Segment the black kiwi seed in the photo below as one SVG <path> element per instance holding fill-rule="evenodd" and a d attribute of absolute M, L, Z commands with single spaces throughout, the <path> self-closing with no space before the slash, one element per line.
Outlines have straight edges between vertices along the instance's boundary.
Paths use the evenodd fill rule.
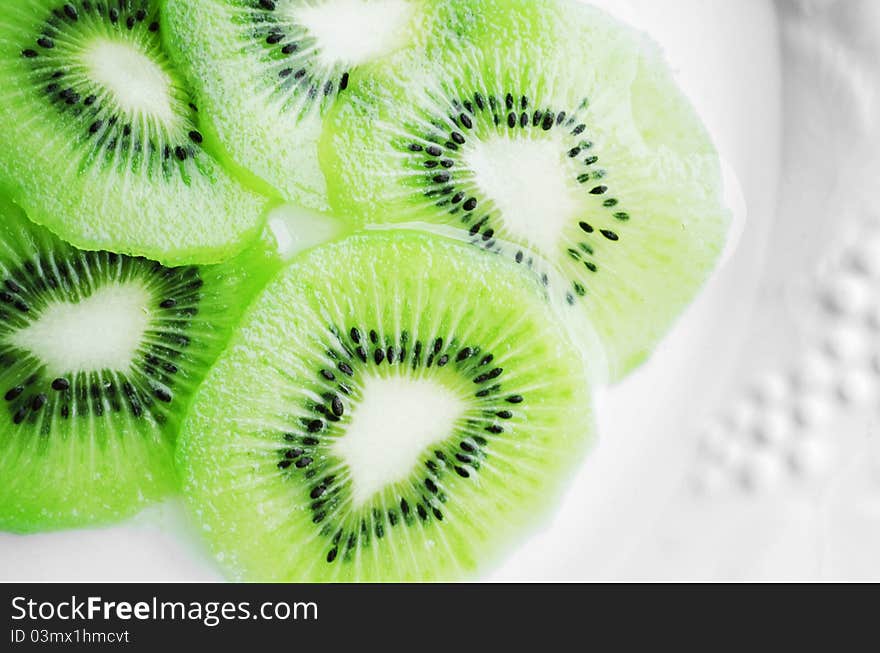
<path fill-rule="evenodd" d="M 16 399 L 24 392 L 24 387 L 20 386 L 16 386 L 8 391 L 5 395 L 4 399 L 8 402 L 14 401 Z"/>
<path fill-rule="evenodd" d="M 48 399 L 45 394 L 37 394 L 33 399 L 31 405 L 31 410 L 35 413 L 39 411 L 46 403 Z"/>
<path fill-rule="evenodd" d="M 456 358 L 457 362 L 461 362 L 472 356 L 474 354 L 474 350 L 470 348 L 466 348 L 461 350 L 458 354 Z"/>
<path fill-rule="evenodd" d="M 63 378 L 56 378 L 52 383 L 52 388 L 59 392 L 68 390 L 70 387 L 70 383 L 67 379 Z"/>
<path fill-rule="evenodd" d="M 29 409 L 26 405 L 19 408 L 13 417 L 13 421 L 15 425 L 19 425 L 23 423 L 29 411 Z"/>
<path fill-rule="evenodd" d="M 344 407 L 342 401 L 337 397 L 332 398 L 332 408 L 333 414 L 340 418 L 344 412 Z"/>

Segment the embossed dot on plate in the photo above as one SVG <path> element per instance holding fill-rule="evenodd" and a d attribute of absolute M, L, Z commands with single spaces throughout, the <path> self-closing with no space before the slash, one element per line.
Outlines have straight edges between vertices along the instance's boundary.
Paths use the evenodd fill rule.
<path fill-rule="evenodd" d="M 836 375 L 834 366 L 825 353 L 817 350 L 813 350 L 804 355 L 794 375 L 796 385 L 801 390 L 823 390 L 829 388 L 833 383 Z"/>
<path fill-rule="evenodd" d="M 726 483 L 726 475 L 718 466 L 705 465 L 695 473 L 691 480 L 691 489 L 693 493 L 699 496 L 709 496 L 717 493 L 723 489 Z"/>
<path fill-rule="evenodd" d="M 880 331 L 880 304 L 876 304 L 867 309 L 864 317 L 866 326 L 873 331 Z"/>
<path fill-rule="evenodd" d="M 847 365 L 856 362 L 862 361 L 867 362 L 868 340 L 867 334 L 858 328 L 847 326 L 841 326 L 834 329 L 826 338 L 824 344 L 825 351 L 838 363 Z"/>
<path fill-rule="evenodd" d="M 718 424 L 712 424 L 704 429 L 698 440 L 698 450 L 700 454 L 704 459 L 717 461 L 722 459 L 727 442 L 730 435 L 724 427 Z"/>
<path fill-rule="evenodd" d="M 792 449 L 787 458 L 788 465 L 795 475 L 804 478 L 811 478 L 822 474 L 830 468 L 832 460 L 832 449 L 829 443 L 817 437 L 812 437 L 796 444 Z"/>
<path fill-rule="evenodd" d="M 880 279 L 880 234 L 873 234 L 868 237 L 863 239 L 854 250 L 851 256 L 851 262 L 853 269 L 873 279 Z"/>
<path fill-rule="evenodd" d="M 797 425 L 803 428 L 809 428 L 817 426 L 827 422 L 832 416 L 834 411 L 833 404 L 826 395 L 818 393 L 801 395 L 795 403 L 794 410 L 794 419 Z"/>
<path fill-rule="evenodd" d="M 753 391 L 756 400 L 763 406 L 771 406 L 775 404 L 780 404 L 788 398 L 790 391 L 790 386 L 788 380 L 781 374 L 775 373 L 771 373 L 764 376 L 757 384 Z"/>
<path fill-rule="evenodd" d="M 821 300 L 822 306 L 828 313 L 838 316 L 852 316 L 860 314 L 871 305 L 873 299 L 871 290 L 866 282 L 861 279 L 851 275 L 841 275 L 822 293 Z"/>
<path fill-rule="evenodd" d="M 718 463 L 729 471 L 733 471 L 739 468 L 746 457 L 748 453 L 748 449 L 744 441 L 737 438 L 729 438 L 724 445 L 719 451 Z"/>
<path fill-rule="evenodd" d="M 753 436 L 756 442 L 761 445 L 777 445 L 783 442 L 790 436 L 792 429 L 792 425 L 790 420 L 784 413 L 777 411 L 767 411 L 765 414 L 761 415 L 752 431 Z"/>
<path fill-rule="evenodd" d="M 864 403 L 868 401 L 876 395 L 877 389 L 875 379 L 866 372 L 857 370 L 848 373 L 843 377 L 838 387 L 837 392 L 839 399 L 847 403 L 856 404 Z"/>
<path fill-rule="evenodd" d="M 738 475 L 739 484 L 742 489 L 749 492 L 754 492 L 772 489 L 780 483 L 783 475 L 783 467 L 779 458 L 767 451 L 753 454 L 745 461 Z"/>
<path fill-rule="evenodd" d="M 728 415 L 726 421 L 732 429 L 740 431 L 745 431 L 751 428 L 755 422 L 758 414 L 758 410 L 749 399 L 740 399 L 733 408 L 732 412 Z"/>

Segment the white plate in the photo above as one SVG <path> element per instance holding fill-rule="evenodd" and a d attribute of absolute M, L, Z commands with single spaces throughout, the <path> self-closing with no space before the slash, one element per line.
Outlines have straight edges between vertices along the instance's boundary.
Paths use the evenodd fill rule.
<path fill-rule="evenodd" d="M 879 4 L 872 0 L 781 1 L 677 0 L 604 0 L 601 5 L 651 33 L 663 45 L 681 81 L 711 129 L 730 173 L 729 196 L 740 217 L 727 260 L 649 363 L 626 382 L 605 392 L 600 400 L 601 438 L 552 521 L 515 551 L 488 577 L 493 580 L 730 579 L 864 577 L 879 574 L 880 528 L 866 516 L 880 512 L 880 455 L 868 457 L 871 401 L 876 407 L 879 367 L 870 348 L 871 316 L 880 324 L 880 297 L 869 277 L 880 272 L 880 241 L 869 241 L 871 206 L 859 190 L 877 164 L 868 145 L 877 142 L 877 43 Z M 114 528 L 22 537 L 0 535 L 0 580 L 209 581 L 221 578 L 175 504 L 167 504 Z"/>

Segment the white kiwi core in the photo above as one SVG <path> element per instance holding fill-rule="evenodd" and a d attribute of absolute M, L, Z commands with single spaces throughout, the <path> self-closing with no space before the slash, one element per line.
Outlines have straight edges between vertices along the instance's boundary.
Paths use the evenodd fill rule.
<path fill-rule="evenodd" d="M 90 296 L 75 303 L 61 301 L 50 303 L 30 325 L 14 333 L 10 338 L 12 344 L 26 350 L 45 363 L 53 373 L 95 372 L 105 370 L 127 372 L 150 323 L 149 304 L 152 298 L 149 292 L 137 283 L 102 287 Z"/>
<path fill-rule="evenodd" d="M 560 240 L 564 227 L 570 223 L 579 205 L 575 195 L 576 189 L 570 181 L 572 174 L 564 145 L 551 136 L 539 139 L 520 137 L 495 136 L 486 140 L 474 142 L 463 155 L 465 163 L 472 173 L 476 186 L 497 208 L 504 225 L 515 238 L 525 241 L 544 251 L 553 251 Z"/>
<path fill-rule="evenodd" d="M 363 389 L 363 397 L 353 414 L 345 435 L 334 443 L 334 453 L 344 461 L 350 472 L 355 506 L 363 506 L 379 491 L 391 484 L 405 480 L 413 471 L 420 455 L 431 445 L 449 437 L 455 424 L 466 412 L 466 404 L 458 395 L 435 380 L 400 377 L 367 377 Z"/>
<path fill-rule="evenodd" d="M 414 4 L 408 0 L 335 0 L 331 2 L 291 4 L 289 11 L 290 19 L 303 26 L 317 41 L 319 61 L 328 68 L 338 64 L 357 65 L 386 54 L 403 44 L 407 37 L 406 26 L 413 16 L 415 9 Z"/>
<path fill-rule="evenodd" d="M 90 78 L 111 93 L 120 107 L 133 115 L 147 114 L 168 123 L 175 118 L 171 98 L 172 81 L 164 69 L 134 44 L 107 39 L 96 39 L 85 49 L 82 56 Z"/>

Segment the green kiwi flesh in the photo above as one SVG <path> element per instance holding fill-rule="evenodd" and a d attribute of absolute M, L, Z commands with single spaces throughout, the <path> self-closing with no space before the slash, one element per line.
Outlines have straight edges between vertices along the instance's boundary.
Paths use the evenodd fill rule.
<path fill-rule="evenodd" d="M 273 281 L 248 310 L 240 330 L 201 386 L 181 434 L 178 457 L 189 508 L 218 559 L 235 580 L 294 582 L 451 580 L 472 576 L 548 513 L 593 433 L 590 367 L 549 313 L 543 291 L 531 276 L 495 257 L 487 257 L 455 241 L 416 232 L 386 231 L 358 235 L 310 250 Z"/>
<path fill-rule="evenodd" d="M 0 21 L 0 184 L 31 218 L 78 247 L 144 256 L 170 265 L 219 262 L 236 254 L 261 232 L 265 199 L 244 187 L 222 166 L 201 126 L 197 106 L 165 52 L 159 35 L 164 29 L 157 0 L 18 0 L 5 4 Z"/>
<path fill-rule="evenodd" d="M 31 532 L 106 523 L 127 516 L 177 490 L 172 454 L 179 425 L 192 393 L 229 336 L 247 301 L 273 271 L 273 256 L 256 247 L 226 265 L 169 267 L 142 258 L 76 249 L 29 221 L 19 207 L 0 197 L 0 479 L 0 530 Z"/>
<path fill-rule="evenodd" d="M 360 224 L 403 222 L 456 231 L 462 240 L 533 270 L 560 303 L 584 311 L 605 342 L 615 379 L 640 364 L 705 281 L 723 247 L 729 215 L 724 205 L 720 161 L 706 129 L 673 78 L 656 44 L 594 8 L 565 0 L 483 0 L 462 2 L 440 0 L 432 5 L 432 31 L 424 46 L 414 47 L 359 70 L 329 117 L 320 150 L 333 208 Z"/>
<path fill-rule="evenodd" d="M 318 165 L 317 143 L 323 128 L 325 114 L 347 90 L 351 73 L 360 65 L 381 58 L 414 40 L 426 0 L 197 0 L 167 0 L 163 12 L 169 28 L 163 35 L 168 49 L 180 69 L 186 72 L 197 95 L 200 108 L 231 158 L 272 187 L 283 199 L 322 211 L 328 207 L 325 182 Z"/>

